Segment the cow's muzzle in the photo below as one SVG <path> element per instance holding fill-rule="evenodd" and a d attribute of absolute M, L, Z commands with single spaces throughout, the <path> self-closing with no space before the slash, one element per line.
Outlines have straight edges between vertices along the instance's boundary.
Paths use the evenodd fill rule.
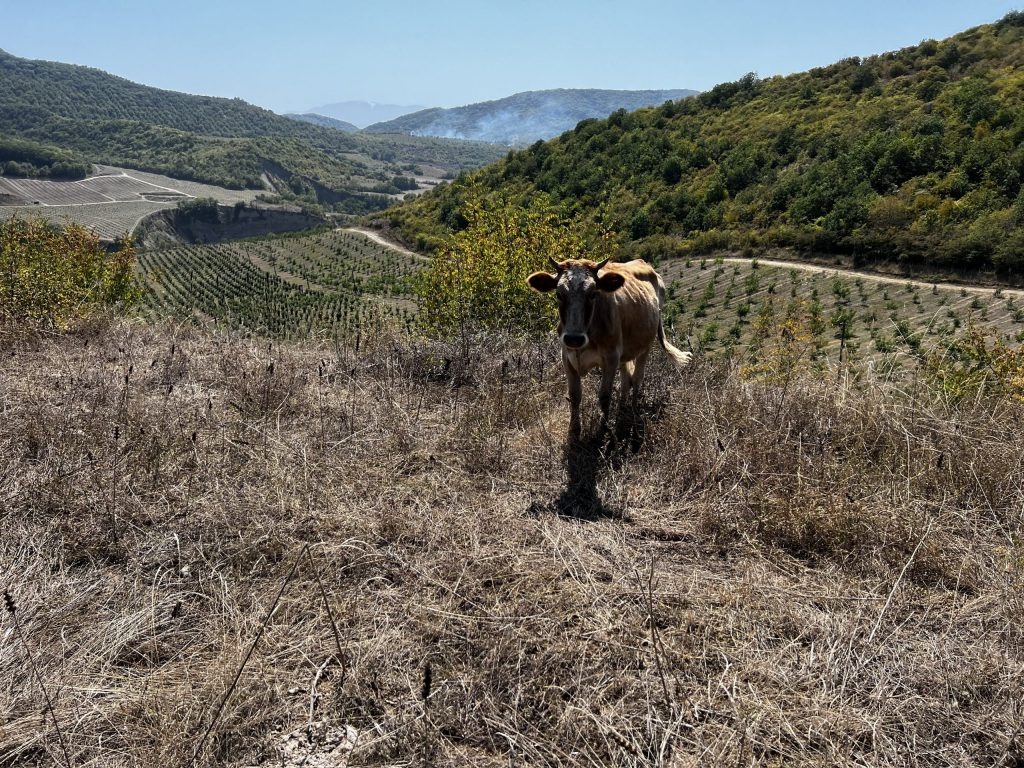
<path fill-rule="evenodd" d="M 565 346 L 572 349 L 580 349 L 586 346 L 588 340 L 586 334 L 571 334 L 567 333 L 562 336 L 562 341 Z"/>

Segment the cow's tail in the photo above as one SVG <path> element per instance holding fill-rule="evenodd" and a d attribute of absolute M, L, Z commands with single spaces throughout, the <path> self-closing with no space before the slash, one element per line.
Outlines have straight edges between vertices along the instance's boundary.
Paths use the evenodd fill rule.
<path fill-rule="evenodd" d="M 659 321 L 659 325 L 657 333 L 657 337 L 660 344 L 676 366 L 681 368 L 689 363 L 692 357 L 692 353 L 682 351 L 670 343 L 666 337 L 663 324 Z"/>

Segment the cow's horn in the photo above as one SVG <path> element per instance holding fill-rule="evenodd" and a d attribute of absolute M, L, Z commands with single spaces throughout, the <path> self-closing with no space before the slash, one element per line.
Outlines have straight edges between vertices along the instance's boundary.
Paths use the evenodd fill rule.
<path fill-rule="evenodd" d="M 610 256 L 597 264 L 595 271 L 599 271 L 605 267 L 610 261 Z"/>
<path fill-rule="evenodd" d="M 549 255 L 548 257 L 549 261 L 557 273 L 560 274 L 562 271 L 562 267 L 559 262 Z"/>

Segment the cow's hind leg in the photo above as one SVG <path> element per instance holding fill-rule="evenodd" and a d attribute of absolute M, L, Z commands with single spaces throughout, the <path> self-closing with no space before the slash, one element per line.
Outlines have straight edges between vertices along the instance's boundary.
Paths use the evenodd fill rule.
<path fill-rule="evenodd" d="M 620 377 L 620 407 L 625 401 L 633 385 L 634 379 L 634 362 L 624 362 L 619 365 Z"/>
<path fill-rule="evenodd" d="M 632 404 L 634 408 L 638 405 L 649 355 L 649 348 L 636 357 L 634 364 L 634 369 L 632 379 Z"/>

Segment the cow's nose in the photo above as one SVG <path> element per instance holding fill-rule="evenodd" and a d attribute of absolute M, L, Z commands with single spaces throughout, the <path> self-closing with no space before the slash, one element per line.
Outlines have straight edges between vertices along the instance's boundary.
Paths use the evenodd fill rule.
<path fill-rule="evenodd" d="M 563 342 L 567 347 L 575 349 L 583 347 L 586 343 L 586 336 L 582 334 L 565 334 L 563 337 Z"/>

